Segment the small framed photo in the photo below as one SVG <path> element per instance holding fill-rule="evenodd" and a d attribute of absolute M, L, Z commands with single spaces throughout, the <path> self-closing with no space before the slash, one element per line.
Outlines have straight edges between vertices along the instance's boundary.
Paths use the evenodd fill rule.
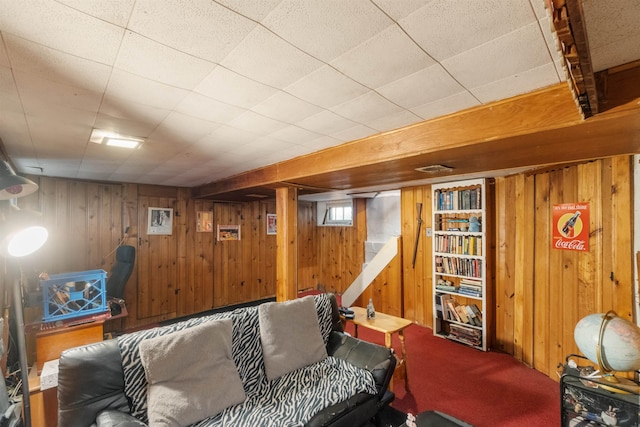
<path fill-rule="evenodd" d="M 197 211 L 197 221 L 196 232 L 208 232 L 213 233 L 213 212 L 209 211 Z"/>
<path fill-rule="evenodd" d="M 240 225 L 217 225 L 217 241 L 223 241 L 240 240 Z"/>
<path fill-rule="evenodd" d="M 147 233 L 150 235 L 172 235 L 173 208 L 149 207 L 148 210 L 148 224 Z"/>
<path fill-rule="evenodd" d="M 267 214 L 267 235 L 276 235 L 277 233 L 277 227 L 276 214 Z"/>

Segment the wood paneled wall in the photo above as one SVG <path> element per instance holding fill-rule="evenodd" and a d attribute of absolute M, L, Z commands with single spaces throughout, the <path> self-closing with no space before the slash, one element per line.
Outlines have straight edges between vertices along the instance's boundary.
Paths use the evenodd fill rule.
<path fill-rule="evenodd" d="M 266 213 L 276 213 L 275 200 L 246 203 L 220 203 L 192 199 L 188 189 L 126 184 L 105 184 L 32 176 L 40 184 L 40 192 L 19 200 L 20 207 L 40 210 L 51 237 L 44 248 L 21 263 L 31 287 L 37 286 L 38 272 L 56 273 L 101 268 L 109 271 L 116 246 L 121 242 L 138 247 L 138 265 L 125 292 L 130 316 L 107 327 L 113 330 L 134 328 L 157 321 L 184 316 L 214 308 L 275 296 L 276 236 L 266 234 Z M 577 351 L 573 339 L 573 327 L 583 315 L 614 309 L 624 318 L 633 318 L 633 187 L 632 157 L 623 156 L 529 174 L 523 174 L 495 179 L 495 263 L 493 348 L 506 352 L 555 379 L 555 367 L 569 353 Z M 398 258 L 377 279 L 358 304 L 372 296 L 378 310 L 398 314 L 426 326 L 432 325 L 431 240 L 424 231 L 431 226 L 431 186 L 404 188 L 401 193 L 401 218 L 402 236 Z M 366 200 L 355 200 L 355 227 L 316 227 L 315 203 L 300 202 L 298 212 L 298 288 L 343 292 L 361 271 L 366 235 Z M 590 252 L 561 251 L 551 248 L 551 216 L 554 203 L 590 202 Z M 197 211 L 213 212 L 214 224 L 240 224 L 242 240 L 217 242 L 216 233 L 196 232 Z M 146 235 L 147 207 L 173 207 L 175 213 L 172 236 Z M 415 268 L 411 264 L 417 226 L 417 203 L 422 203 L 422 223 Z"/>
<path fill-rule="evenodd" d="M 50 235 L 45 247 L 21 262 L 26 278 L 34 291 L 38 285 L 37 277 L 40 272 L 57 273 L 98 269 L 109 271 L 114 261 L 115 248 L 121 243 L 136 246 L 136 267 L 125 289 L 125 297 L 129 314 L 125 319 L 107 322 L 105 330 L 122 330 L 205 311 L 213 308 L 274 297 L 276 276 L 275 267 L 276 244 L 275 235 L 266 235 L 266 214 L 276 212 L 274 200 L 232 204 L 192 199 L 189 189 L 145 185 L 97 183 L 44 177 L 29 177 L 39 183 L 40 191 L 19 201 L 20 208 L 42 212 L 41 222 L 48 228 Z M 147 216 L 149 207 L 173 208 L 173 235 L 147 235 Z M 216 241 L 215 224 L 238 224 L 241 228 L 241 241 Z M 196 232 L 197 211 L 213 212 L 214 232 Z M 41 307 L 28 308 L 29 320 L 38 321 L 42 314 Z"/>
<path fill-rule="evenodd" d="M 632 157 L 620 156 L 531 174 L 522 174 L 496 179 L 494 192 L 495 236 L 495 277 L 492 296 L 495 302 L 493 348 L 513 355 L 520 360 L 555 379 L 557 366 L 567 355 L 578 351 L 573 338 L 574 325 L 585 315 L 615 310 L 621 317 L 633 320 L 633 176 Z M 403 188 L 401 199 L 402 228 L 404 252 L 404 291 L 405 317 L 425 326 L 432 327 L 431 239 L 421 236 L 415 270 L 411 267 L 411 258 L 406 252 L 412 252 L 417 222 L 416 203 L 423 203 L 423 227 L 431 227 L 430 186 Z M 557 203 L 588 202 L 590 206 L 590 239 L 588 253 L 554 249 L 551 245 L 552 206 Z"/>
<path fill-rule="evenodd" d="M 300 202 L 298 212 L 298 290 L 313 289 L 321 289 L 332 292 L 343 293 L 360 272 L 364 261 L 364 243 L 366 239 L 366 203 L 364 199 L 354 199 L 354 223 L 352 227 L 317 227 L 316 203 Z"/>
<path fill-rule="evenodd" d="M 367 238 L 366 223 L 366 199 L 354 199 L 354 223 L 352 227 L 317 227 L 316 204 L 307 202 L 299 202 L 298 214 L 299 249 L 298 258 L 298 290 L 319 289 L 340 294 L 346 290 L 361 272 L 365 257 L 365 242 Z M 394 259 L 376 278 L 357 300 L 353 304 L 364 306 L 371 297 L 377 310 L 394 315 L 402 315 L 403 308 L 402 297 L 403 288 L 402 273 L 403 249 L 400 243 L 398 250 L 398 254 Z"/>

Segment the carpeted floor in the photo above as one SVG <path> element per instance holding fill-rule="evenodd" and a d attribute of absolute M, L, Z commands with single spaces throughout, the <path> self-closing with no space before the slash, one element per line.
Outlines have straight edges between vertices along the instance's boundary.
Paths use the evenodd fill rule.
<path fill-rule="evenodd" d="M 412 325 L 405 330 L 410 391 L 406 391 L 403 380 L 396 380 L 393 385 L 396 398 L 390 405 L 401 412 L 416 414 L 429 410 L 436 410 L 450 415 L 477 427 L 515 427 L 560 425 L 560 400 L 558 383 L 539 372 L 522 364 L 509 355 L 492 351 L 482 352 L 457 343 L 432 336 L 432 329 Z M 360 338 L 383 344 L 383 334 L 359 327 Z M 399 341 L 395 334 L 393 343 L 396 353 L 400 351 Z M 347 325 L 347 332 L 353 333 L 353 325 Z"/>

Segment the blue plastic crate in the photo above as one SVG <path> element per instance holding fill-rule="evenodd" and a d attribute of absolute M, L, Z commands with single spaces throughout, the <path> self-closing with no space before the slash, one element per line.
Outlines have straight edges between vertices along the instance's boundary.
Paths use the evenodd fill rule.
<path fill-rule="evenodd" d="M 40 281 L 43 294 L 44 310 L 43 320 L 46 322 L 74 318 L 107 311 L 106 284 L 106 277 L 107 273 L 103 270 L 90 270 L 84 271 L 50 275 L 49 279 Z"/>

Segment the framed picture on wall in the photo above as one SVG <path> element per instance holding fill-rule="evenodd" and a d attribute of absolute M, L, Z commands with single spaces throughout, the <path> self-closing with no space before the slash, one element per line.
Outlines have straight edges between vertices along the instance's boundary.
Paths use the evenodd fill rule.
<path fill-rule="evenodd" d="M 148 222 L 147 233 L 150 235 L 172 235 L 173 208 L 149 207 L 148 210 Z"/>
<path fill-rule="evenodd" d="M 213 232 L 213 212 L 209 211 L 197 211 L 197 221 L 196 232 Z"/>
<path fill-rule="evenodd" d="M 217 225 L 217 240 L 220 241 L 236 240 L 240 240 L 240 225 Z"/>
<path fill-rule="evenodd" d="M 277 233 L 277 229 L 276 214 L 267 214 L 267 235 L 276 235 Z"/>

